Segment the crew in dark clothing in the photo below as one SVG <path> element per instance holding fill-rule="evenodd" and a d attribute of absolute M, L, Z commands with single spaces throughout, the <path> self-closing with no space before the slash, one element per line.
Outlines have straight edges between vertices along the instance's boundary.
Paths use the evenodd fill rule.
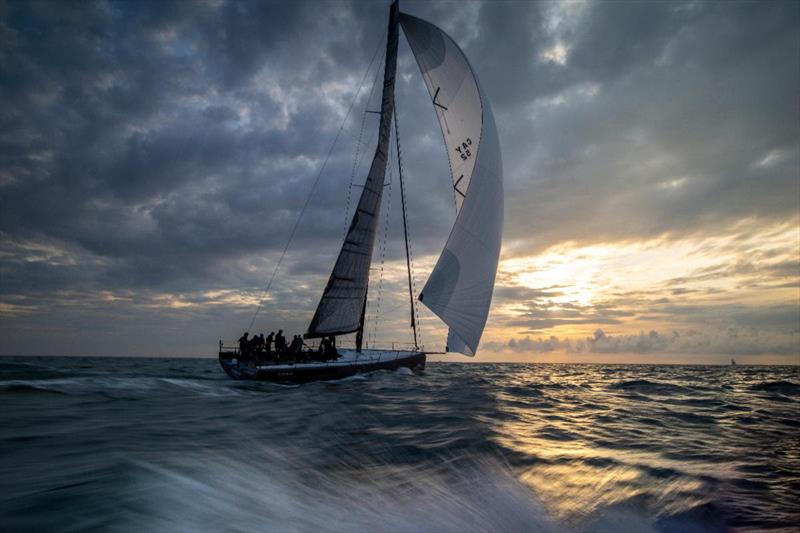
<path fill-rule="evenodd" d="M 282 329 L 278 331 L 275 337 L 275 349 L 278 355 L 282 355 L 285 350 L 286 346 L 286 340 L 282 333 Z"/>
<path fill-rule="evenodd" d="M 334 337 L 325 337 L 321 339 L 319 352 L 321 361 L 326 361 L 336 359 L 337 355 L 335 344 Z"/>
<path fill-rule="evenodd" d="M 320 341 L 315 357 L 315 360 L 322 361 L 324 361 L 326 356 L 325 354 L 326 344 L 327 344 L 324 338 L 323 337 Z"/>
<path fill-rule="evenodd" d="M 298 336 L 294 335 L 292 341 L 287 347 L 285 354 L 286 359 L 290 362 L 296 362 L 297 356 L 297 351 L 296 353 L 297 345 L 297 337 Z"/>
<path fill-rule="evenodd" d="M 241 359 L 246 359 L 248 354 L 249 348 L 248 332 L 245 332 L 242 337 L 238 340 L 239 344 L 239 351 Z"/>
<path fill-rule="evenodd" d="M 275 336 L 274 332 L 272 332 L 265 338 L 265 347 L 264 345 L 266 359 L 269 360 L 272 356 L 272 346 L 273 340 Z"/>
<path fill-rule="evenodd" d="M 254 357 L 257 364 L 261 363 L 263 358 L 265 341 L 263 333 L 255 337 Z"/>
<path fill-rule="evenodd" d="M 298 356 L 302 349 L 303 341 L 299 335 L 294 335 L 293 340 L 290 346 L 290 351 L 294 356 Z"/>
<path fill-rule="evenodd" d="M 297 335 L 297 361 L 303 363 L 307 362 L 309 354 L 308 350 L 304 352 L 303 348 L 307 346 L 306 345 L 301 335 Z"/>
<path fill-rule="evenodd" d="M 328 337 L 327 357 L 330 359 L 335 359 L 338 357 L 338 353 L 336 349 L 335 336 Z"/>
<path fill-rule="evenodd" d="M 250 338 L 248 345 L 248 353 L 251 358 L 255 360 L 257 356 L 258 344 L 258 335 L 255 335 Z"/>

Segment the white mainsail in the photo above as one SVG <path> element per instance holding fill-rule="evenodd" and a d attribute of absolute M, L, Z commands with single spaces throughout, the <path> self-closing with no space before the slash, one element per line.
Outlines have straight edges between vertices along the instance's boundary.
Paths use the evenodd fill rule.
<path fill-rule="evenodd" d="M 420 295 L 419 299 L 449 326 L 447 350 L 473 356 L 476 352 L 490 308 L 501 244 L 504 208 L 501 155 L 496 127 L 492 112 L 467 59 L 456 43 L 441 29 L 421 19 L 401 13 L 400 21 L 432 98 L 448 152 L 456 198 L 457 215 L 453 228 L 439 259 Z"/>

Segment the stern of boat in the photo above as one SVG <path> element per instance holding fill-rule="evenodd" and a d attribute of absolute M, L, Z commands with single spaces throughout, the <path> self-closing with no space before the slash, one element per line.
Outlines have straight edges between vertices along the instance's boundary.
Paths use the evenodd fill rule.
<path fill-rule="evenodd" d="M 237 350 L 220 350 L 218 358 L 220 365 L 228 376 L 234 379 L 254 379 L 257 373 L 257 369 L 254 363 L 248 363 L 241 360 Z"/>

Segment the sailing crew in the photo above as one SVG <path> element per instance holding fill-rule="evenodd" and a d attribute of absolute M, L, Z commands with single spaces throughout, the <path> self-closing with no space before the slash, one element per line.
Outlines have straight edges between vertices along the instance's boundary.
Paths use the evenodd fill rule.
<path fill-rule="evenodd" d="M 308 358 L 310 352 L 306 351 L 304 352 L 303 348 L 307 346 L 304 341 L 302 335 L 297 335 L 298 349 L 297 347 L 298 362 L 307 362 Z"/>
<path fill-rule="evenodd" d="M 248 346 L 248 353 L 251 358 L 255 359 L 256 357 L 258 346 L 258 335 L 253 335 L 250 339 Z"/>
<path fill-rule="evenodd" d="M 325 351 L 326 343 L 324 338 L 322 338 L 318 346 L 315 360 L 324 361 L 325 359 Z"/>
<path fill-rule="evenodd" d="M 294 335 L 293 340 L 290 346 L 290 351 L 295 357 L 301 354 L 303 343 L 302 338 L 298 335 Z"/>
<path fill-rule="evenodd" d="M 257 340 L 255 354 L 256 359 L 257 363 L 261 363 L 263 356 L 264 352 L 265 342 L 264 334 L 262 333 L 258 335 Z"/>
<path fill-rule="evenodd" d="M 275 349 L 278 356 L 279 356 L 285 351 L 286 345 L 286 340 L 282 332 L 284 331 L 280 328 L 274 339 L 275 345 Z"/>
<path fill-rule="evenodd" d="M 242 358 L 246 358 L 249 348 L 248 332 L 244 332 L 243 336 L 238 339 L 240 356 Z"/>
<path fill-rule="evenodd" d="M 335 337 L 331 336 L 332 337 L 323 337 L 320 343 L 319 351 L 320 359 L 323 361 L 325 361 L 337 358 L 337 354 L 335 346 Z"/>
<path fill-rule="evenodd" d="M 333 359 L 335 359 L 338 357 L 338 353 L 336 347 L 336 340 L 335 342 L 336 337 L 334 336 L 330 336 L 328 341 L 328 345 L 329 357 Z"/>
<path fill-rule="evenodd" d="M 276 333 L 272 332 L 266 337 L 264 347 L 267 361 L 271 358 L 272 354 L 272 343 Z"/>

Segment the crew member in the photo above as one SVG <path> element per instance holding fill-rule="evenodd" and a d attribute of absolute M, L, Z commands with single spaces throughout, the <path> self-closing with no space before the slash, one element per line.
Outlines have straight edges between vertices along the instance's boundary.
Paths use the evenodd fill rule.
<path fill-rule="evenodd" d="M 275 344 L 275 349 L 278 355 L 281 355 L 284 351 L 286 347 L 286 340 L 282 333 L 282 329 L 280 329 L 276 335 L 274 340 Z"/>
<path fill-rule="evenodd" d="M 244 332 L 243 336 L 238 340 L 239 346 L 240 357 L 244 359 L 247 355 L 249 350 L 249 342 L 248 338 L 249 332 Z"/>

